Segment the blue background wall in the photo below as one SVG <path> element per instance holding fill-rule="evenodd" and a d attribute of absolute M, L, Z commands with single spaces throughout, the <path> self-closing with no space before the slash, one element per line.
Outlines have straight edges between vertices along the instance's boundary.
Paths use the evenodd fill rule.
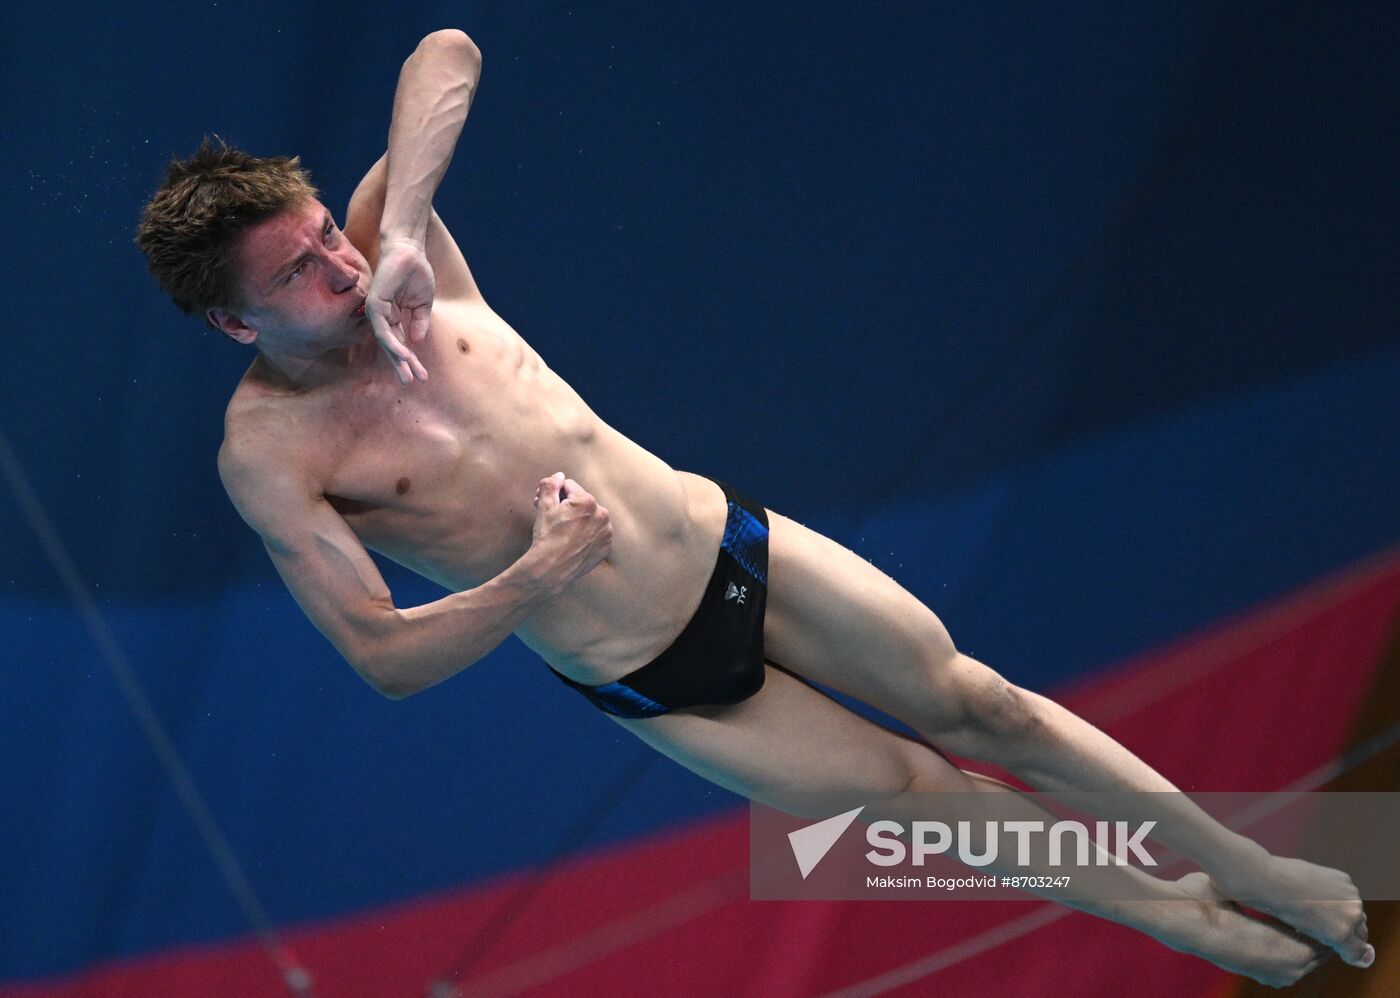
<path fill-rule="evenodd" d="M 425 32 L 450 25 L 468 30 L 485 54 L 481 88 L 437 202 L 492 305 L 611 423 L 677 467 L 720 475 L 871 558 L 932 605 L 964 649 L 1037 689 L 1110 663 L 1294 587 L 1396 541 L 1400 362 L 1393 5 L 1201 4 L 1160 5 L 706 5 L 696 8 L 546 4 L 154 4 L 110 15 L 33 3 L 11 12 L 1 45 L 7 351 L 0 379 L 0 426 L 276 923 L 322 918 L 538 863 L 641 748 L 587 708 L 514 641 L 452 683 L 398 704 L 375 697 L 304 620 L 222 492 L 214 465 L 225 402 L 251 355 L 161 299 L 130 239 L 142 205 L 172 156 L 187 156 L 207 131 L 260 155 L 300 153 L 339 219 L 358 179 L 384 149 L 397 68 Z M 8 806 L 0 814 L 0 979 L 36 976 L 246 927 L 17 504 L 0 494 L 0 783 Z M 738 801 L 659 760 L 589 841 L 639 836 Z M 436 598 L 433 586 L 385 566 L 400 605 Z"/>

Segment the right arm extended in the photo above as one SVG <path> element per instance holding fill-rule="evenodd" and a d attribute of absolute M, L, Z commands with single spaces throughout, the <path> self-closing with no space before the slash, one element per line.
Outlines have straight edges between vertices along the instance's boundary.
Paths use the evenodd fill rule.
<path fill-rule="evenodd" d="M 443 681 L 488 654 L 539 606 L 602 561 L 610 549 L 611 531 L 606 509 L 561 473 L 539 483 L 534 540 L 528 552 L 503 572 L 480 586 L 414 608 L 397 609 L 382 576 L 354 533 L 306 475 L 276 465 L 227 440 L 219 455 L 220 474 L 240 515 L 261 535 L 274 565 L 305 613 L 363 679 L 388 698 L 399 699 Z"/>

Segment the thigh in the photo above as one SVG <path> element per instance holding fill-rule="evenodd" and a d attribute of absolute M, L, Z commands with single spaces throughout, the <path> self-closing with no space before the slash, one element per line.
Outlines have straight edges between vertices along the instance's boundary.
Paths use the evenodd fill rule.
<path fill-rule="evenodd" d="M 867 721 L 781 668 L 766 665 L 765 684 L 755 695 L 733 706 L 685 709 L 649 719 L 610 718 L 658 750 L 710 781 L 761 803 L 792 811 L 786 793 L 892 794 L 906 790 L 970 789 L 965 775 L 924 744 Z"/>
<path fill-rule="evenodd" d="M 956 723 L 961 713 L 959 657 L 945 626 L 930 609 L 882 571 L 852 551 L 790 519 L 770 511 L 768 591 L 764 636 L 765 655 L 794 673 L 853 696 L 929 734 Z"/>

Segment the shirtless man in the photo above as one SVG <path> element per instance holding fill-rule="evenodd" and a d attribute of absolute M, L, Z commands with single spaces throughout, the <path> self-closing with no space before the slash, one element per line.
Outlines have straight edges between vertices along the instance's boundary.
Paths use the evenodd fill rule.
<path fill-rule="evenodd" d="M 259 352 L 230 401 L 218 467 L 232 501 L 263 543 L 298 604 L 353 668 L 376 690 L 398 700 L 460 673 L 514 632 L 567 682 L 635 735 L 695 772 L 749 798 L 772 803 L 788 791 L 1011 791 L 849 711 L 802 680 L 842 690 L 902 720 L 950 753 L 1003 765 L 1038 789 L 1171 791 L 1171 784 L 1103 733 L 1049 700 L 1013 685 L 956 649 L 935 613 L 855 553 L 714 481 L 674 469 L 606 424 L 483 299 L 462 254 L 432 206 L 478 84 L 481 53 L 461 30 L 429 34 L 402 66 L 386 152 L 357 186 L 340 230 L 295 159 L 261 159 L 206 141 L 190 160 L 176 161 L 147 207 L 136 239 L 163 288 L 181 308 Z M 1166 845 L 1201 862 L 1207 873 L 1159 884 L 1159 900 L 1083 906 L 1267 984 L 1291 984 L 1334 952 L 1358 968 L 1372 963 L 1361 903 L 1252 902 L 1300 931 L 1246 917 L 1226 897 L 1283 898 L 1318 867 L 1275 857 L 1191 807 Z M 447 587 L 453 594 L 421 607 L 397 608 L 366 547 Z"/>

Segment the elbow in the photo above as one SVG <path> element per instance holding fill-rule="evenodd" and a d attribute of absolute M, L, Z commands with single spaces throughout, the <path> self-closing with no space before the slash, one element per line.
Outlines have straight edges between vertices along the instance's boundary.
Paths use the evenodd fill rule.
<path fill-rule="evenodd" d="M 482 56 L 479 49 L 470 37 L 461 29 L 449 28 L 432 32 L 421 40 L 418 47 L 420 51 L 431 50 L 447 53 L 473 67 L 475 72 L 479 74 Z"/>
<path fill-rule="evenodd" d="M 406 680 L 402 673 L 396 670 L 393 665 L 382 660 L 374 661 L 363 660 L 352 664 L 356 670 L 375 691 L 385 698 L 396 701 L 404 699 L 416 691 L 417 687 Z"/>
<path fill-rule="evenodd" d="M 377 662 L 360 662 L 356 667 L 357 672 L 373 687 L 375 692 L 389 700 L 400 700 L 417 692 L 417 687 L 407 681 L 401 670 L 393 668 L 393 664 L 382 660 Z"/>
<path fill-rule="evenodd" d="M 391 700 L 402 700 L 418 690 L 408 681 L 392 643 L 387 627 L 375 627 L 372 633 L 362 633 L 350 648 L 343 649 L 346 659 L 352 667 L 377 693 Z"/>
<path fill-rule="evenodd" d="M 395 682 L 391 680 L 374 683 L 377 693 L 390 700 L 397 701 L 404 699 L 413 693 L 417 692 L 416 688 L 408 684 Z"/>

